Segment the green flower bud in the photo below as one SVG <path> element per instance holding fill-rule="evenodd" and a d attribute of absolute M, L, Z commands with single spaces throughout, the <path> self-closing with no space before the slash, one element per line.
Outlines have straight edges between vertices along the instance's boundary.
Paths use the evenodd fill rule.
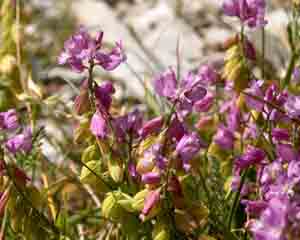
<path fill-rule="evenodd" d="M 139 192 L 134 196 L 132 206 L 136 211 L 140 211 L 142 210 L 144 206 L 144 202 L 146 197 L 149 192 L 149 190 L 147 189 L 145 189 Z"/>
<path fill-rule="evenodd" d="M 85 184 L 93 184 L 99 180 L 99 179 L 96 175 L 95 177 L 95 173 L 99 175 L 101 174 L 101 164 L 100 160 L 93 160 L 86 163 L 86 166 L 88 167 L 83 167 L 81 171 L 80 177 L 80 181 Z"/>
<path fill-rule="evenodd" d="M 152 233 L 152 239 L 155 240 L 169 240 L 170 238 L 170 231 L 167 226 L 166 224 L 162 224 L 158 221 L 155 225 Z"/>
<path fill-rule="evenodd" d="M 92 145 L 88 147 L 83 151 L 81 158 L 81 161 L 85 163 L 89 163 L 87 162 L 97 159 L 99 159 L 99 154 L 98 149 L 96 145 Z"/>
<path fill-rule="evenodd" d="M 110 174 L 110 175 L 114 181 L 118 183 L 121 182 L 122 182 L 124 175 L 124 169 L 123 169 L 121 160 L 115 154 L 108 159 L 108 170 Z"/>
<path fill-rule="evenodd" d="M 121 207 L 118 203 L 121 197 L 119 192 L 112 192 L 108 193 L 102 204 L 102 214 L 105 218 L 114 219 L 118 219 L 122 217 L 123 213 L 123 211 Z"/>

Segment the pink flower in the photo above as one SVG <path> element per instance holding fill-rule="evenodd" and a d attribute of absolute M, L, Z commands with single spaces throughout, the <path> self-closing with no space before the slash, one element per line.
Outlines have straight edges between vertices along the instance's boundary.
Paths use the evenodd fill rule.
<path fill-rule="evenodd" d="M 8 150 L 12 153 L 15 154 L 20 151 L 23 152 L 27 153 L 31 151 L 32 147 L 32 133 L 30 128 L 26 128 L 22 133 L 15 136 L 11 138 L 7 141 L 5 145 Z"/>
<path fill-rule="evenodd" d="M 103 35 L 103 32 L 98 32 L 95 38 L 92 38 L 85 28 L 81 27 L 78 32 L 65 42 L 64 50 L 61 54 L 58 59 L 58 63 L 62 65 L 67 64 L 76 72 L 81 72 L 88 68 L 91 63 L 101 66 L 105 70 L 109 71 L 113 70 L 119 66 L 122 62 L 126 61 L 126 57 L 123 51 L 122 41 L 116 43 L 116 47 L 112 49 L 111 53 L 105 53 L 101 51 Z"/>
<path fill-rule="evenodd" d="M 160 200 L 160 191 L 158 190 L 153 190 L 148 193 L 145 199 L 144 206 L 142 212 L 140 216 L 140 217 L 143 221 L 145 218 L 149 213 L 156 205 Z"/>
<path fill-rule="evenodd" d="M 103 138 L 107 137 L 108 133 L 108 128 L 106 120 L 105 120 L 101 114 L 102 113 L 96 112 L 93 116 L 91 120 L 90 129 L 94 136 L 104 139 Z"/>
<path fill-rule="evenodd" d="M 265 19 L 265 13 L 266 5 L 265 0 L 224 0 L 223 3 L 223 9 L 224 13 L 228 16 L 237 17 L 241 20 L 242 23 L 247 25 L 251 28 L 261 27 L 265 26 L 268 23 Z"/>

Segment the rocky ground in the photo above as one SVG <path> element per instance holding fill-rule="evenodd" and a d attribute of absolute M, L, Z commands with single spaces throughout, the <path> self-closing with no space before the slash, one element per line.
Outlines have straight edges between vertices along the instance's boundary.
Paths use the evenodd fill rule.
<path fill-rule="evenodd" d="M 134 74 L 133 70 L 146 80 L 150 79 L 154 74 L 168 67 L 176 64 L 177 43 L 179 43 L 181 67 L 183 71 L 196 68 L 201 64 L 205 62 L 222 60 L 223 54 L 221 50 L 222 42 L 233 34 L 238 28 L 238 23 L 230 20 L 221 14 L 220 7 L 222 1 L 218 0 L 105 0 L 72 0 L 70 8 L 79 23 L 87 27 L 92 31 L 103 29 L 108 40 L 122 39 L 125 45 L 128 57 L 128 65 L 123 66 L 113 73 L 111 77 L 121 80 L 129 87 L 129 93 L 140 97 L 144 95 L 139 81 Z M 268 13 L 268 20 L 273 23 L 267 27 L 267 56 L 275 65 L 277 69 L 281 69 L 289 54 L 286 50 L 286 37 L 284 33 L 288 17 L 288 13 L 283 7 L 285 1 L 273 1 L 268 1 L 269 6 Z M 253 32 L 249 33 L 260 49 L 261 32 Z M 56 68 L 51 70 L 50 74 L 62 74 L 60 70 Z M 68 78 L 76 77 L 70 74 L 63 72 Z"/>

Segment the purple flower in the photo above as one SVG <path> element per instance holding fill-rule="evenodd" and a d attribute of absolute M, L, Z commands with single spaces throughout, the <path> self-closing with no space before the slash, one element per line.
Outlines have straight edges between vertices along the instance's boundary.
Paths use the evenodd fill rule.
<path fill-rule="evenodd" d="M 213 106 L 215 97 L 211 94 L 207 94 L 204 98 L 196 102 L 194 107 L 197 112 L 205 112 L 209 111 L 212 106 Z"/>
<path fill-rule="evenodd" d="M 257 60 L 256 59 L 256 51 L 253 44 L 248 40 L 246 39 L 244 43 L 244 52 L 247 58 L 253 61 Z"/>
<path fill-rule="evenodd" d="M 286 91 L 280 92 L 278 88 L 275 84 L 271 84 L 266 90 L 264 100 L 268 102 L 272 103 L 280 107 L 284 106 L 286 102 L 288 99 L 288 95 Z M 265 104 L 264 108 L 266 113 L 267 114 L 263 114 L 263 115 L 265 118 L 266 119 L 274 121 L 279 121 L 280 119 L 284 119 L 285 117 L 284 115 L 272 106 L 268 105 L 270 104 Z"/>
<path fill-rule="evenodd" d="M 293 78 L 292 79 L 293 83 L 298 84 L 300 81 L 300 68 L 298 67 L 296 67 L 293 72 Z"/>
<path fill-rule="evenodd" d="M 293 160 L 297 160 L 298 158 L 296 153 L 291 144 L 278 144 L 276 147 L 276 152 L 278 157 L 280 157 L 282 161 L 286 161 L 289 162 Z"/>
<path fill-rule="evenodd" d="M 32 133 L 30 128 L 25 128 L 22 133 L 15 136 L 11 138 L 7 141 L 5 145 L 6 147 L 11 153 L 15 154 L 20 151 L 23 152 L 27 153 L 31 151 L 32 147 Z"/>
<path fill-rule="evenodd" d="M 61 54 L 58 59 L 58 63 L 62 65 L 67 64 L 76 72 L 80 72 L 84 71 L 88 67 L 91 62 L 94 64 L 102 66 L 106 70 L 110 71 L 115 69 L 121 63 L 126 60 L 126 56 L 123 54 L 123 50 L 121 42 L 117 42 L 115 48 L 109 53 L 104 53 L 100 51 L 102 46 L 103 32 L 97 33 L 96 37 L 92 38 L 85 28 L 81 27 L 78 32 L 65 42 L 64 50 Z"/>
<path fill-rule="evenodd" d="M 287 217 L 289 210 L 289 203 L 287 199 L 274 198 L 269 201 L 268 206 L 262 213 L 259 219 L 250 223 L 250 229 L 252 233 L 255 240 L 285 240 L 284 234 L 287 226 Z"/>
<path fill-rule="evenodd" d="M 199 78 L 196 78 L 194 74 L 190 72 L 185 76 L 179 84 L 177 84 L 177 79 L 174 70 L 171 68 L 164 73 L 158 76 L 154 81 L 154 86 L 155 90 L 159 95 L 167 98 L 172 104 L 176 106 L 177 114 L 180 119 L 182 119 L 188 115 L 193 109 L 194 104 L 205 96 L 207 92 L 205 88 L 203 87 Z"/>
<path fill-rule="evenodd" d="M 245 169 L 252 165 L 259 164 L 264 160 L 265 156 L 266 156 L 264 151 L 258 148 L 251 146 L 250 145 L 247 149 L 246 153 L 245 153 L 240 157 L 237 159 L 235 163 L 238 168 L 241 169 Z"/>
<path fill-rule="evenodd" d="M 126 61 L 127 57 L 126 56 L 123 52 L 123 45 L 121 41 L 117 42 L 116 43 L 116 47 L 112 49 L 112 50 L 110 53 L 106 54 L 107 53 L 97 52 L 95 58 L 95 60 L 96 64 L 102 66 L 105 70 L 110 71 L 111 71 L 117 68 L 122 62 Z"/>
<path fill-rule="evenodd" d="M 228 128 L 229 129 L 233 132 L 238 130 L 240 126 L 241 120 L 241 113 L 239 108 L 237 107 L 235 102 L 233 102 L 227 115 L 227 119 L 226 120 Z"/>
<path fill-rule="evenodd" d="M 186 127 L 184 125 L 181 121 L 179 121 L 177 117 L 174 117 L 172 120 L 168 129 L 167 132 L 168 137 L 173 140 L 178 141 L 181 139 L 186 132 Z"/>
<path fill-rule="evenodd" d="M 223 3 L 223 9 L 224 13 L 228 16 L 237 17 L 241 20 L 242 23 L 247 25 L 251 28 L 261 27 L 265 26 L 268 23 L 265 19 L 265 11 L 266 5 L 265 0 L 224 0 Z"/>
<path fill-rule="evenodd" d="M 159 116 L 161 117 L 157 117 L 145 123 L 141 129 L 140 129 L 139 134 L 143 139 L 149 135 L 154 134 L 160 131 L 163 125 L 164 120 L 163 117 Z"/>
<path fill-rule="evenodd" d="M 158 190 L 153 190 L 148 193 L 145 199 L 144 206 L 142 212 L 140 216 L 141 220 L 145 221 L 145 218 L 155 206 L 159 203 L 160 199 L 160 191 Z"/>
<path fill-rule="evenodd" d="M 198 77 L 199 77 L 202 84 L 207 85 L 215 84 L 219 79 L 220 77 L 218 73 L 214 68 L 214 67 L 208 64 L 201 66 L 198 72 Z"/>
<path fill-rule="evenodd" d="M 142 175 L 142 182 L 145 184 L 157 184 L 161 181 L 160 180 L 161 177 L 159 172 L 149 172 Z"/>
<path fill-rule="evenodd" d="M 126 138 L 126 136 L 134 137 L 138 137 L 138 132 L 140 129 L 142 125 L 142 115 L 140 111 L 136 110 L 133 110 L 135 111 L 129 113 L 129 114 L 119 117 L 113 120 L 113 124 L 115 131 L 115 135 L 116 133 L 119 142 L 123 142 Z"/>
<path fill-rule="evenodd" d="M 235 138 L 233 132 L 229 129 L 222 125 L 221 125 L 218 130 L 216 134 L 213 139 L 213 141 L 223 149 L 226 150 L 232 150 L 233 148 Z"/>
<path fill-rule="evenodd" d="M 95 112 L 91 120 L 90 127 L 91 132 L 97 137 L 101 138 L 102 139 L 107 137 L 108 133 L 108 128 L 106 120 L 103 118 L 102 114 L 97 111 L 98 112 Z"/>
<path fill-rule="evenodd" d="M 261 200 L 255 201 L 247 200 L 243 200 L 240 202 L 246 206 L 246 213 L 251 216 L 260 216 L 261 213 L 266 209 L 268 205 L 267 202 Z"/>
<path fill-rule="evenodd" d="M 110 81 L 106 81 L 101 84 L 101 85 L 96 87 L 95 90 L 96 103 L 97 107 L 100 111 L 108 112 L 112 102 L 112 98 L 111 95 L 115 93 L 115 90 L 112 83 Z"/>
<path fill-rule="evenodd" d="M 129 162 L 128 165 L 128 171 L 130 175 L 133 179 L 137 179 L 139 176 L 139 175 L 137 171 L 136 166 L 133 162 Z"/>
<path fill-rule="evenodd" d="M 157 166 L 160 170 L 164 170 L 166 166 L 167 163 L 166 160 L 161 154 L 162 145 L 160 144 L 153 144 L 149 149 L 145 151 L 143 156 L 138 163 L 137 170 L 140 174 L 148 173 L 148 172 L 152 171 L 155 166 Z"/>
<path fill-rule="evenodd" d="M 204 147 L 205 145 L 202 141 L 197 134 L 198 133 L 192 132 L 194 133 L 186 134 L 184 135 L 178 143 L 175 151 L 181 159 L 183 164 L 183 167 L 185 171 L 189 171 L 191 166 L 189 162 L 193 157 L 197 154 L 201 147 Z"/>
<path fill-rule="evenodd" d="M 279 141 L 288 141 L 290 137 L 289 133 L 287 129 L 275 128 L 273 128 L 271 133 L 274 140 Z"/>
<path fill-rule="evenodd" d="M 289 96 L 284 106 L 286 111 L 287 111 L 288 115 L 293 118 L 297 118 L 300 117 L 300 97 L 298 96 Z"/>
<path fill-rule="evenodd" d="M 176 75 L 173 69 L 171 68 L 170 67 L 167 71 L 159 75 L 158 75 L 154 81 L 154 86 L 155 90 L 159 95 L 163 97 L 172 98 L 175 96 L 177 89 L 177 82 Z"/>
<path fill-rule="evenodd" d="M 250 88 L 246 89 L 245 92 L 250 94 L 251 96 L 248 96 L 246 94 L 246 103 L 248 107 L 257 111 L 262 111 L 264 106 L 264 103 L 261 101 L 257 100 L 253 97 L 252 96 L 259 97 L 261 99 L 265 98 L 264 97 L 264 94 L 262 90 L 262 87 L 264 83 L 262 80 L 258 80 L 260 81 L 253 81 Z"/>
<path fill-rule="evenodd" d="M 18 128 L 19 126 L 17 114 L 15 110 L 13 109 L 11 109 L 6 112 L 1 112 L 0 115 L 0 128 L 3 129 L 13 130 Z"/>

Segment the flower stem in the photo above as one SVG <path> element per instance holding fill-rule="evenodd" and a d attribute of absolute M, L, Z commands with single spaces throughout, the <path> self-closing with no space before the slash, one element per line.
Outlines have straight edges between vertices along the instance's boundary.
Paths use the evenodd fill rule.
<path fill-rule="evenodd" d="M 229 232 L 231 229 L 232 221 L 235 214 L 236 210 L 240 197 L 241 192 L 245 181 L 246 177 L 248 171 L 246 169 L 242 175 L 240 184 L 237 192 L 235 196 L 234 201 L 231 208 L 229 217 L 228 226 Z"/>

